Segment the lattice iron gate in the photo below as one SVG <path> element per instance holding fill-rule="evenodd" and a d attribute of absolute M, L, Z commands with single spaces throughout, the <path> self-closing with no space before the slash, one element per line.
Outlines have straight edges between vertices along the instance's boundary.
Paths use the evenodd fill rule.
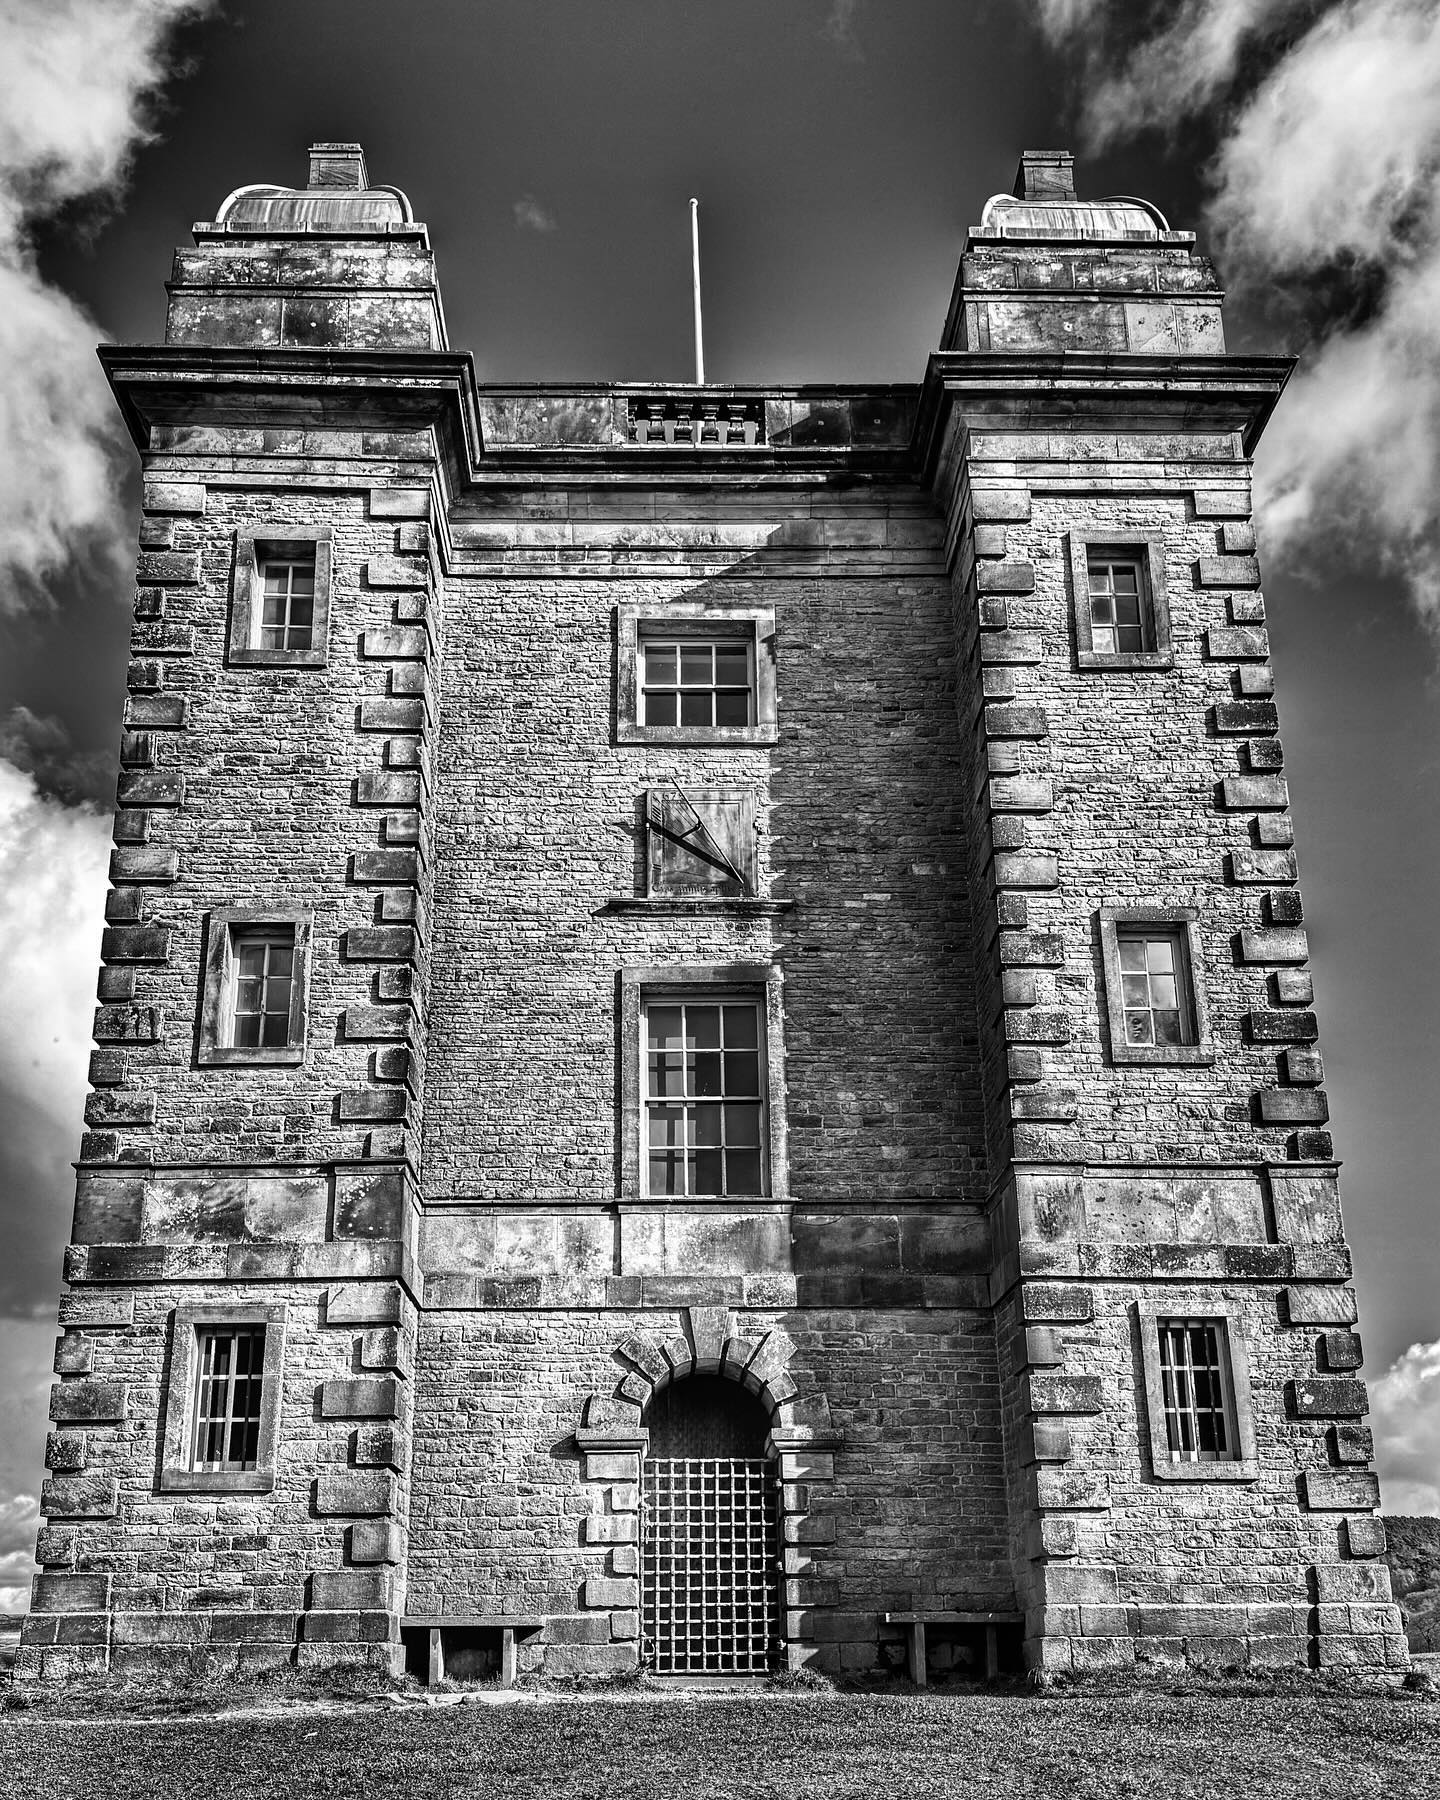
<path fill-rule="evenodd" d="M 655 1674 L 728 1675 L 763 1673 L 772 1666 L 779 1647 L 777 1501 L 774 1464 L 770 1459 L 646 1458 L 644 1463 L 642 1531 L 642 1620 L 645 1648 Z"/>

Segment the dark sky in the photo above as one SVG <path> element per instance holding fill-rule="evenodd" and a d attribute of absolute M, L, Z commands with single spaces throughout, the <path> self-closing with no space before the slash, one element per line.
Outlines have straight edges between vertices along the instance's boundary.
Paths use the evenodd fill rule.
<path fill-rule="evenodd" d="M 701 197 L 708 378 L 715 381 L 918 381 L 940 331 L 964 233 L 991 192 L 1009 189 L 1020 149 L 1074 140 L 1069 66 L 1044 47 L 1013 0 L 723 0 L 251 0 L 183 31 L 186 72 L 169 86 L 159 140 L 138 154 L 127 197 L 107 218 L 80 210 L 43 232 L 42 265 L 119 341 L 157 340 L 172 249 L 238 184 L 302 184 L 312 139 L 362 140 L 373 179 L 405 188 L 437 249 L 452 344 L 474 351 L 482 380 L 690 378 L 688 196 Z M 1380 1370 L 1410 1342 L 1438 1337 L 1434 1138 L 1440 984 L 1432 923 L 1440 860 L 1435 789 L 1440 762 L 1434 646 L 1357 543 L 1352 561 L 1316 570 L 1265 562 L 1281 707 L 1334 1121 L 1371 1370 Z M 78 573 L 46 617 L 0 620 L 0 718 L 15 704 L 60 718 L 108 801 L 127 646 L 129 593 Z M 1173 147 L 1154 142 L 1080 165 L 1081 193 L 1141 192 L 1183 227 L 1200 218 L 1206 136 Z M 12 1255 L 0 1312 L 50 1312 L 70 1195 L 10 1193 Z M 554 229 L 522 228 L 514 210 L 525 199 Z"/>

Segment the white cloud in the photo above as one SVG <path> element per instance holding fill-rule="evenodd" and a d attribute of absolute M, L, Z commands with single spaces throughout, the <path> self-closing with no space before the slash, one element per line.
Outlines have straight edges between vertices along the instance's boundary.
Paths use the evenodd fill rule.
<path fill-rule="evenodd" d="M 1369 1384 L 1376 1455 L 1385 1512 L 1394 1515 L 1440 1515 L 1440 1341 L 1436 1342 L 1412 1344 L 1379 1379 Z"/>
<path fill-rule="evenodd" d="M 146 104 L 167 73 L 167 42 L 175 23 L 209 9 L 209 0 L 0 0 L 0 410 L 0 609 L 19 610 L 38 601 L 48 581 L 76 555 L 98 556 L 122 574 L 129 556 L 129 527 L 118 502 L 118 460 L 125 455 L 118 421 L 93 354 L 99 328 L 70 297 L 44 281 L 37 268 L 29 235 L 31 224 L 71 199 L 114 191 L 124 179 L 135 147 L 153 135 Z"/>
<path fill-rule="evenodd" d="M 5 992 L 7 1015 L 26 1022 L 25 1032 L 0 1032 L 0 1088 L 59 1122 L 69 1137 L 82 1108 L 94 1002 L 94 978 L 108 869 L 110 819 L 94 807 L 68 807 L 40 795 L 31 776 L 0 760 L 0 991 Z"/>
<path fill-rule="evenodd" d="M 513 202 L 512 209 L 516 228 L 544 234 L 556 231 L 559 223 L 553 213 L 546 208 L 531 194 L 527 193 Z"/>
<path fill-rule="evenodd" d="M 1171 129 L 1209 107 L 1218 109 L 1208 218 L 1223 273 L 1239 303 L 1232 315 L 1278 287 L 1309 291 L 1311 342 L 1260 447 L 1256 480 L 1270 547 L 1297 563 L 1344 560 L 1401 575 L 1423 620 L 1440 632 L 1440 12 L 1437 0 L 1187 0 L 1161 29 L 1115 54 L 1134 17 L 1121 0 L 1037 0 L 1043 30 L 1078 53 L 1085 72 L 1084 122 L 1091 145 L 1111 144 L 1145 127 Z M 1340 297 L 1328 316 L 1314 317 L 1319 294 L 1327 283 Z M 1373 297 L 1353 318 L 1348 310 L 1361 286 Z M 1265 73 L 1247 80 L 1247 53 L 1253 49 Z"/>
<path fill-rule="evenodd" d="M 0 1501 L 0 1616 L 22 1614 L 28 1607 L 30 1584 L 34 1569 L 33 1553 L 39 1517 L 38 1498 L 33 1494 L 21 1493 Z"/>
<path fill-rule="evenodd" d="M 859 62 L 864 61 L 864 52 L 858 37 L 857 22 L 861 0 L 832 0 L 829 11 L 821 27 L 821 35 L 844 60 Z"/>

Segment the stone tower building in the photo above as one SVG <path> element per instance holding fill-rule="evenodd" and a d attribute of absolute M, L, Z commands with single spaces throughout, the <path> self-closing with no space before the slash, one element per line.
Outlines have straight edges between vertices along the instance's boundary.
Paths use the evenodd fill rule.
<path fill-rule="evenodd" d="M 1226 353 L 1213 268 L 1145 202 L 1078 200 L 1068 154 L 1035 152 L 970 233 L 938 349 L 913 388 L 485 384 L 448 343 L 428 235 L 399 190 L 371 185 L 357 145 L 314 148 L 308 188 L 241 187 L 175 258 L 164 343 L 101 352 L 144 464 L 144 515 L 98 1010 L 23 1671 L 42 1676 L 184 1659 L 376 1659 L 426 1670 L 739 1672 L 894 1665 L 906 1648 L 1080 1670 L 1163 1657 L 1315 1667 L 1404 1662 L 1380 1522 L 1252 524 L 1249 459 L 1290 365 Z"/>

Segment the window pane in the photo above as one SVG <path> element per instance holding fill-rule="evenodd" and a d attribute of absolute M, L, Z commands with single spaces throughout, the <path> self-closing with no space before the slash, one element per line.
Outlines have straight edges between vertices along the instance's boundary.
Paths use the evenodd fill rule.
<path fill-rule="evenodd" d="M 722 1057 L 719 1052 L 702 1051 L 695 1053 L 693 1060 L 693 1093 L 700 1096 L 717 1096 L 723 1093 L 722 1078 Z"/>
<path fill-rule="evenodd" d="M 760 1109 L 758 1105 L 740 1105 L 730 1104 L 725 1107 L 725 1141 L 732 1149 L 736 1147 L 759 1147 Z"/>
<path fill-rule="evenodd" d="M 643 645 L 644 665 L 644 679 L 647 685 L 660 686 L 673 686 L 677 679 L 677 647 L 672 644 L 661 645 L 651 643 Z"/>
<path fill-rule="evenodd" d="M 649 1159 L 649 1171 L 648 1190 L 651 1194 L 664 1195 L 684 1194 L 685 1153 L 681 1151 L 677 1153 L 661 1154 L 651 1153 Z"/>
<path fill-rule="evenodd" d="M 1131 937 L 1121 936 L 1118 945 L 1121 970 L 1130 971 L 1144 971 L 1146 967 L 1146 952 L 1144 940 Z"/>
<path fill-rule="evenodd" d="M 681 690 L 679 695 L 680 707 L 680 724 L 684 726 L 710 726 L 713 722 L 713 692 L 708 688 L 693 691 Z"/>
<path fill-rule="evenodd" d="M 680 679 L 682 686 L 699 685 L 709 686 L 713 684 L 713 647 L 709 644 L 681 644 L 680 649 Z"/>
<path fill-rule="evenodd" d="M 717 1195 L 724 1191 L 722 1181 L 723 1163 L 722 1152 L 717 1148 L 697 1150 L 694 1154 L 693 1165 L 694 1193 Z"/>
<path fill-rule="evenodd" d="M 687 1043 L 698 1049 L 718 1048 L 721 1043 L 721 1008 L 717 1005 L 691 1005 L 686 1008 Z"/>
<path fill-rule="evenodd" d="M 750 694 L 748 690 L 727 690 L 717 691 L 714 698 L 715 725 L 728 727 L 745 726 L 751 724 Z"/>
<path fill-rule="evenodd" d="M 671 1149 L 681 1146 L 684 1142 L 685 1110 L 681 1107 L 657 1106 L 649 1109 L 649 1142 L 652 1149 L 657 1147 Z"/>
<path fill-rule="evenodd" d="M 725 1005 L 724 1010 L 724 1042 L 727 1050 L 758 1046 L 758 1007 L 748 1003 L 743 1005 Z"/>
<path fill-rule="evenodd" d="M 730 645 L 718 644 L 715 649 L 715 682 L 718 687 L 735 687 L 743 690 L 748 688 L 750 681 L 748 650 L 742 645 Z"/>
<path fill-rule="evenodd" d="M 674 726 L 677 722 L 677 697 L 674 692 L 660 692 L 646 691 L 643 702 L 643 722 L 650 725 Z"/>
<path fill-rule="evenodd" d="M 757 1150 L 732 1150 L 727 1152 L 727 1182 L 726 1191 L 731 1194 L 758 1195 L 761 1190 L 761 1175 L 760 1154 Z"/>
<path fill-rule="evenodd" d="M 652 1052 L 649 1058 L 649 1094 L 657 1098 L 683 1097 L 684 1087 L 685 1057 L 677 1051 L 672 1053 Z"/>
<path fill-rule="evenodd" d="M 724 1057 L 724 1094 L 744 1097 L 759 1094 L 759 1054 L 751 1051 L 727 1052 Z"/>
<path fill-rule="evenodd" d="M 647 1013 L 648 1041 L 652 1047 L 679 1047 L 683 1042 L 683 1009 L 677 1006 L 650 1006 Z"/>
<path fill-rule="evenodd" d="M 722 1141 L 721 1125 L 723 1108 L 717 1104 L 696 1105 L 692 1110 L 691 1144 L 698 1147 L 718 1147 Z"/>
<path fill-rule="evenodd" d="M 1127 1012 L 1125 1016 L 1126 1035 L 1128 1043 L 1136 1045 L 1147 1045 L 1152 1042 L 1151 1019 L 1149 1012 Z"/>
<path fill-rule="evenodd" d="M 1152 971 L 1171 971 L 1174 967 L 1174 943 L 1169 937 L 1148 939 L 1146 945 L 1148 968 Z"/>

